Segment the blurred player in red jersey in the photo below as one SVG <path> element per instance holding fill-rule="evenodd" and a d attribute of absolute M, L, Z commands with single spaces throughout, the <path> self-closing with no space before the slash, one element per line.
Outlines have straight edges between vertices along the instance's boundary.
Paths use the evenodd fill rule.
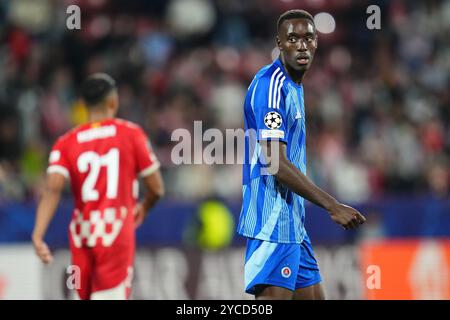
<path fill-rule="evenodd" d="M 57 140 L 50 154 L 46 185 L 37 209 L 36 222 L 32 237 L 34 248 L 40 259 L 46 264 L 52 261 L 52 254 L 43 239 L 49 224 L 56 210 L 66 179 L 70 181 L 75 201 L 75 206 L 69 229 L 70 246 L 72 254 L 72 263 L 80 269 L 81 288 L 77 290 L 81 299 L 127 299 L 130 293 L 135 247 L 135 230 L 144 220 L 149 210 L 164 194 L 164 186 L 159 169 L 159 162 L 152 151 L 149 141 L 141 128 L 130 122 L 114 118 L 118 109 L 118 95 L 114 80 L 106 74 L 93 74 L 83 83 L 81 95 L 89 111 L 89 122 L 70 131 Z M 143 201 L 136 205 L 138 189 L 137 177 L 142 178 L 147 190 Z"/>

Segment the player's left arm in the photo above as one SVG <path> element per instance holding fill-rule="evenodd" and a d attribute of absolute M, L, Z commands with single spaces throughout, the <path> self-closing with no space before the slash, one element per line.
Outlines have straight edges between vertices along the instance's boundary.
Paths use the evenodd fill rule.
<path fill-rule="evenodd" d="M 139 177 L 142 179 L 146 190 L 144 197 L 136 206 L 135 211 L 135 226 L 136 228 L 140 226 L 148 215 L 150 209 L 163 197 L 165 192 L 164 188 L 164 184 L 160 170 L 160 163 L 153 150 L 150 142 L 143 130 L 139 128 L 135 133 L 134 139 L 133 139 L 135 155 L 137 162 L 137 168 Z"/>
<path fill-rule="evenodd" d="M 65 177 L 58 173 L 49 173 L 47 176 L 45 186 L 38 205 L 35 224 L 32 236 L 32 240 L 35 251 L 39 258 L 46 264 L 50 263 L 53 258 L 51 253 L 47 245 L 44 241 L 44 238 L 49 225 L 56 211 L 65 183 Z"/>
<path fill-rule="evenodd" d="M 330 216 L 334 222 L 340 225 L 345 229 L 352 229 L 364 223 L 366 219 L 362 214 L 355 209 L 339 202 L 336 199 L 316 185 L 292 163 L 287 159 L 286 144 L 278 141 L 268 141 L 270 142 L 261 144 L 262 149 L 267 158 L 271 158 L 278 162 L 277 169 L 273 174 L 277 181 L 302 197 L 319 206 L 325 209 L 329 212 Z M 272 154 L 274 152 L 277 154 L 274 158 Z"/>
<path fill-rule="evenodd" d="M 279 91 L 280 86 L 276 85 L 272 86 L 273 76 L 270 81 L 266 78 L 261 79 L 254 96 L 256 126 L 258 131 L 258 141 L 261 147 L 263 156 L 265 160 L 270 166 L 266 168 L 266 173 L 274 176 L 276 180 L 298 195 L 327 210 L 333 220 L 344 228 L 353 228 L 365 222 L 365 218 L 355 209 L 340 203 L 334 198 L 316 185 L 292 163 L 287 158 L 287 125 L 288 120 L 285 107 L 285 98 L 283 95 L 283 90 Z M 277 96 L 277 94 L 281 94 L 276 101 L 273 97 Z"/>
<path fill-rule="evenodd" d="M 165 193 L 165 189 L 163 180 L 159 168 L 151 174 L 142 178 L 146 191 L 143 199 L 137 206 L 136 211 L 136 215 L 135 224 L 136 228 L 140 226 L 145 219 L 148 214 L 150 209 L 163 197 Z"/>

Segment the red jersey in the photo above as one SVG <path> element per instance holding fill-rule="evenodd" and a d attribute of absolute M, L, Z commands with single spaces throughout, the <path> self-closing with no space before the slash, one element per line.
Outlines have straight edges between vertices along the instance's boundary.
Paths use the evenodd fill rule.
<path fill-rule="evenodd" d="M 138 185 L 137 178 L 151 174 L 159 168 L 159 163 L 152 151 L 148 138 L 140 127 L 130 122 L 118 119 L 110 119 L 99 122 L 95 122 L 82 125 L 68 132 L 57 140 L 50 154 L 48 173 L 57 172 L 70 179 L 71 186 L 75 201 L 75 208 L 70 226 L 71 240 L 71 245 L 78 248 L 83 247 L 109 247 L 116 241 L 134 241 L 134 208 L 138 194 Z"/>

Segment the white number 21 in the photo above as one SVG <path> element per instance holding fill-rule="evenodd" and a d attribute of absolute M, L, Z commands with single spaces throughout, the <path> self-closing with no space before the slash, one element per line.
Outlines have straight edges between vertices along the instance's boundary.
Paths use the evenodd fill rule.
<path fill-rule="evenodd" d="M 77 162 L 78 170 L 82 173 L 86 173 L 89 169 L 89 173 L 82 186 L 82 198 L 83 202 L 91 201 L 95 201 L 99 199 L 99 192 L 94 189 L 102 166 L 106 166 L 107 170 L 107 188 L 106 197 L 109 199 L 114 199 L 117 195 L 119 170 L 119 150 L 116 148 L 111 148 L 109 152 L 102 156 L 92 151 L 85 152 L 80 155 Z"/>

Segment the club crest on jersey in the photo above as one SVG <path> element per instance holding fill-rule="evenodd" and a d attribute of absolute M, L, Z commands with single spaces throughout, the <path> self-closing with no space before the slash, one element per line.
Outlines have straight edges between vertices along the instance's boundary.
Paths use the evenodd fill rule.
<path fill-rule="evenodd" d="M 281 273 L 282 277 L 287 278 L 289 278 L 291 275 L 291 269 L 288 267 L 284 267 L 283 269 L 282 267 Z"/>
<path fill-rule="evenodd" d="M 281 115 L 277 112 L 271 111 L 266 114 L 264 118 L 264 122 L 266 126 L 267 127 L 272 130 L 274 130 L 280 128 L 282 124 L 282 119 Z"/>

